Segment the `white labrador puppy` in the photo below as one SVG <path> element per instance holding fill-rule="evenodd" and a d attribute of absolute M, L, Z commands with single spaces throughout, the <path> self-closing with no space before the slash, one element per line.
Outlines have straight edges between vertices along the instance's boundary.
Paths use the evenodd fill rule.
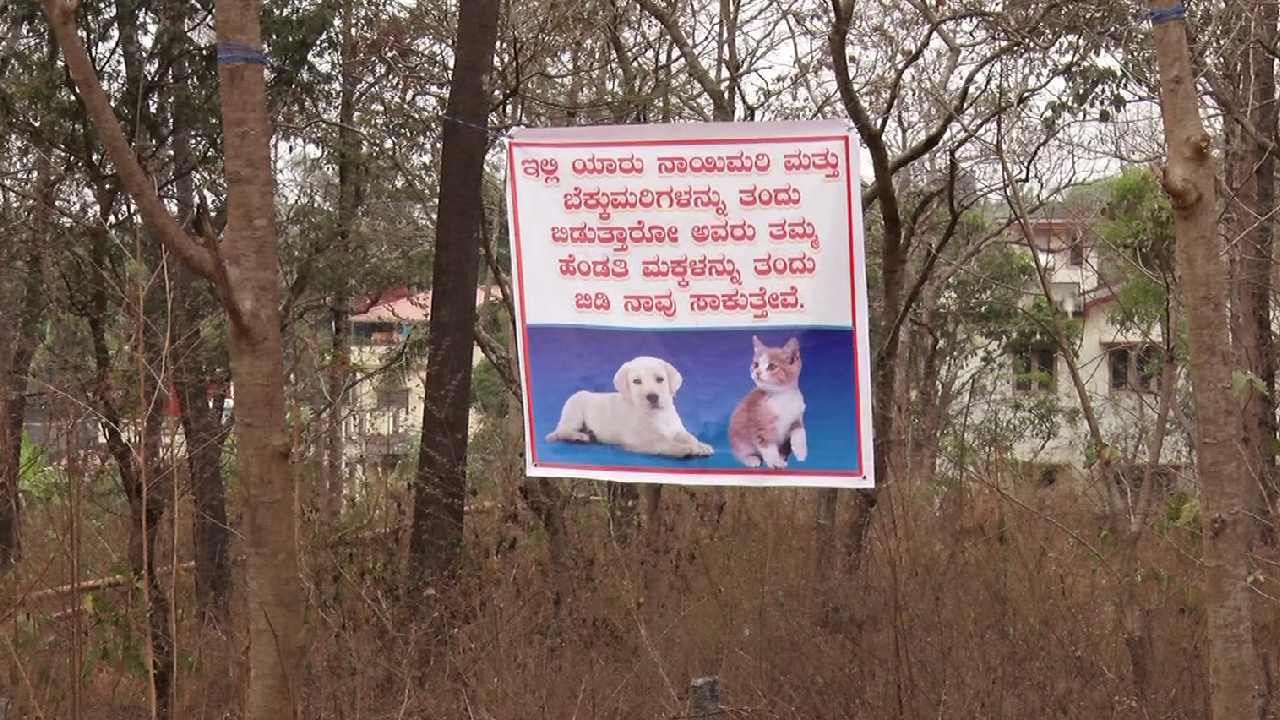
<path fill-rule="evenodd" d="M 714 448 L 701 442 L 685 429 L 674 405 L 674 396 L 683 383 L 682 375 L 669 363 L 657 358 L 643 356 L 632 359 L 620 367 L 613 378 L 617 392 L 605 393 L 578 391 L 565 402 L 557 428 L 547 436 L 547 441 L 594 442 L 617 445 L 630 451 L 676 457 L 711 456 Z"/>

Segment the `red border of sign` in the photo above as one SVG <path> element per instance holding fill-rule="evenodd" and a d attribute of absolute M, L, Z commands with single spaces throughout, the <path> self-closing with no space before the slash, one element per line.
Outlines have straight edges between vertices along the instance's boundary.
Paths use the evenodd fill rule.
<path fill-rule="evenodd" d="M 848 135 L 825 135 L 821 136 L 792 136 L 753 138 L 587 141 L 567 142 L 510 140 L 507 149 L 511 196 L 513 259 L 516 266 L 520 304 L 521 359 L 524 371 L 526 416 L 529 438 L 530 463 L 539 467 L 551 469 L 627 472 L 659 475 L 668 474 L 743 476 L 777 476 L 800 475 L 817 477 L 866 478 L 864 438 L 860 421 L 856 437 L 859 466 L 855 472 L 792 469 L 678 468 L 611 466 L 564 463 L 540 463 L 537 458 L 537 442 L 533 412 L 528 327 L 524 286 L 523 249 L 520 239 L 519 206 L 514 156 L 517 145 L 529 147 L 590 147 L 749 144 L 788 142 L 843 142 L 846 162 L 847 214 L 850 260 L 851 316 L 854 364 L 854 406 L 861 412 L 861 360 L 858 344 L 856 249 L 857 235 L 853 219 L 853 168 Z"/>

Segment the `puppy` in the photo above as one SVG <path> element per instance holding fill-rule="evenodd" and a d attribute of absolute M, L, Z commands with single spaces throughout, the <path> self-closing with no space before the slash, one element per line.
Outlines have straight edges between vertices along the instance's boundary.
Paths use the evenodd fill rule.
<path fill-rule="evenodd" d="M 705 457 L 713 454 L 713 447 L 701 442 L 686 430 L 674 406 L 674 396 L 683 383 L 682 375 L 669 363 L 661 359 L 643 356 L 632 359 L 620 367 L 614 377 L 615 393 L 599 393 L 582 390 L 572 395 L 564 404 L 560 420 L 555 430 L 546 436 L 548 441 L 593 442 L 616 445 L 634 452 L 676 457 Z"/>

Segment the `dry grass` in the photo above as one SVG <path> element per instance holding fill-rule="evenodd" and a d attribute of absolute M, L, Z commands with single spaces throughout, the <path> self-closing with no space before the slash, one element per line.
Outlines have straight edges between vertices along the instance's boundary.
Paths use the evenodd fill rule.
<path fill-rule="evenodd" d="M 599 503 L 573 505 L 568 567 L 549 568 L 543 532 L 526 513 L 480 512 L 470 518 L 467 568 L 459 587 L 438 596 L 399 598 L 399 547 L 390 540 L 309 546 L 309 666 L 299 671 L 305 718 L 491 718 L 495 719 L 652 718 L 682 716 L 689 679 L 710 673 L 722 677 L 732 716 L 755 718 L 1190 718 L 1203 716 L 1205 694 L 1198 578 L 1189 535 L 1152 536 L 1143 557 L 1150 576 L 1142 599 L 1151 612 L 1157 673 L 1153 702 L 1144 707 L 1136 699 L 1116 609 L 1119 578 L 1079 543 L 1028 511 L 1005 505 L 1003 537 L 933 511 L 932 500 L 903 486 L 885 494 L 875 526 L 872 552 L 860 572 L 830 581 L 838 608 L 825 612 L 813 573 L 812 491 L 736 491 L 719 529 L 699 521 L 688 491 L 668 490 L 664 509 L 672 529 L 656 543 L 646 532 L 624 546 L 611 537 Z M 92 668 L 84 677 L 84 718 L 146 717 L 144 679 L 134 659 L 142 629 L 138 595 L 125 589 L 100 592 L 86 616 Z M 244 633 L 234 628 L 229 640 L 197 627 L 190 576 L 179 577 L 179 718 L 236 718 Z M 46 718 L 69 718 L 69 622 L 47 607 L 36 612 L 36 633 L 19 634 L 18 651 Z M 29 586 L 65 577 L 55 532 L 48 532 L 30 551 L 19 581 Z M 120 561 L 108 548 L 122 546 L 124 529 L 115 517 L 94 530 L 98 539 L 86 545 L 84 566 L 106 570 Z M 1107 543 L 1086 514 L 1057 509 L 1055 518 L 1104 549 Z M 570 593 L 556 605 L 552 577 L 558 571 Z M 407 607 L 428 610 L 429 621 L 414 619 Z M 61 527 L 51 515 L 44 529 Z"/>

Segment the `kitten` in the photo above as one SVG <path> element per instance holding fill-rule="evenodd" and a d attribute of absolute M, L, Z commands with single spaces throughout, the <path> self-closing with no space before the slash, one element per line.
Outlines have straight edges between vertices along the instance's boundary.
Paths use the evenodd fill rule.
<path fill-rule="evenodd" d="M 741 462 L 750 467 L 786 468 L 788 455 L 794 454 L 796 460 L 803 461 L 807 458 L 807 437 L 803 422 L 804 400 L 798 385 L 802 365 L 798 341 L 792 337 L 781 348 L 769 347 L 753 336 L 754 353 L 750 374 L 756 388 L 749 392 L 737 406 L 731 416 L 728 431 L 732 453 Z"/>

